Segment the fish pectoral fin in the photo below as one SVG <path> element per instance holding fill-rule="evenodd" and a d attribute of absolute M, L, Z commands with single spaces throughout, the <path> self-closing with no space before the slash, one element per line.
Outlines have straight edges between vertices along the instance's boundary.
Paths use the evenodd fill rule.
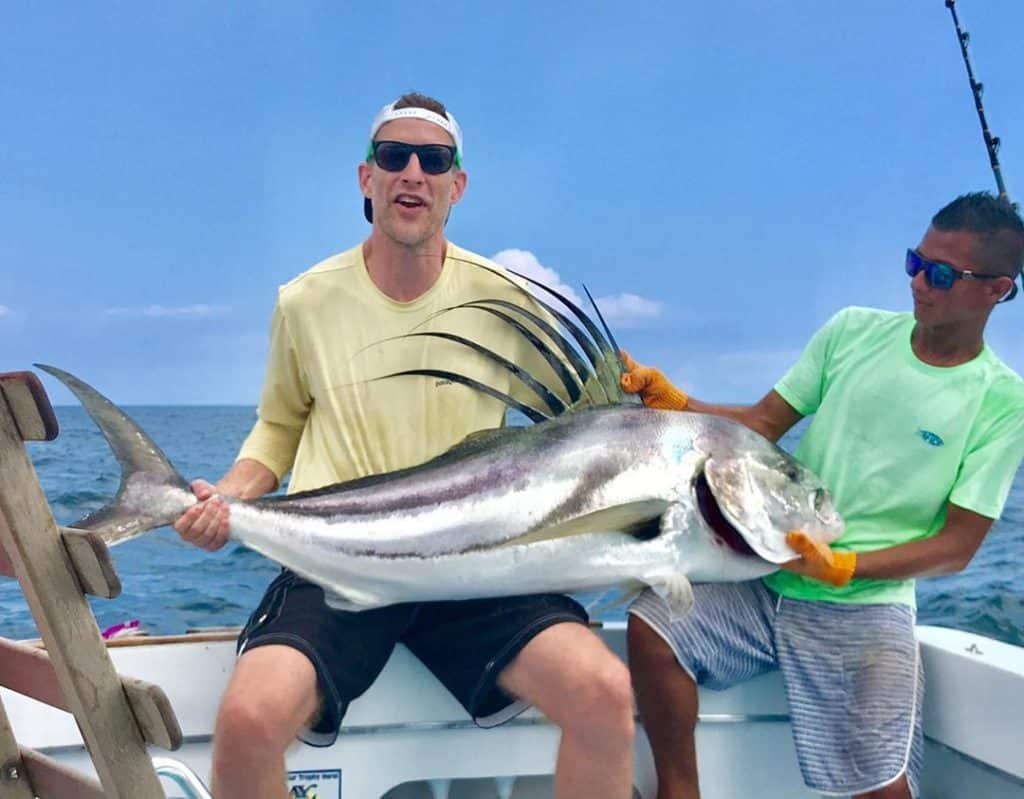
<path fill-rule="evenodd" d="M 694 595 L 691 583 L 687 577 L 681 574 L 673 574 L 668 576 L 663 580 L 651 585 L 652 590 L 666 602 L 669 608 L 670 616 L 673 620 L 684 618 L 692 609 L 694 602 Z"/>
<path fill-rule="evenodd" d="M 656 537 L 661 529 L 661 518 L 671 503 L 662 499 L 648 499 L 617 505 L 573 518 L 566 522 L 540 528 L 524 536 L 512 540 L 507 543 L 517 545 L 577 535 L 599 533 L 626 533 L 642 540 L 646 540 Z"/>

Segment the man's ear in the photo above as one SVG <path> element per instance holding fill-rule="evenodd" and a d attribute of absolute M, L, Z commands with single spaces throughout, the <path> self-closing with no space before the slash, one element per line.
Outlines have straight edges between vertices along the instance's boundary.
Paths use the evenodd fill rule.
<path fill-rule="evenodd" d="M 997 303 L 1001 301 L 1012 293 L 1016 285 L 1015 279 L 1008 276 L 1002 276 L 996 279 L 985 281 L 988 294 L 993 304 Z"/>
<path fill-rule="evenodd" d="M 358 165 L 357 172 L 357 177 L 360 189 L 364 197 L 369 198 L 372 194 L 372 171 L 368 162 L 363 162 Z"/>
<path fill-rule="evenodd" d="M 464 171 L 459 169 L 456 174 L 452 185 L 451 204 L 454 205 L 460 201 L 465 191 L 468 181 L 468 174 Z"/>

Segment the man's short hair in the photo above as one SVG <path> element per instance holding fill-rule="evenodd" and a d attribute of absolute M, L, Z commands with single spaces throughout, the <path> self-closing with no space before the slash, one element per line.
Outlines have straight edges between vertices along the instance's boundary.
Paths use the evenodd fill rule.
<path fill-rule="evenodd" d="M 975 192 L 959 196 L 940 210 L 931 220 L 932 227 L 941 231 L 965 231 L 975 235 L 977 242 L 974 255 L 978 262 L 979 271 L 1004 275 L 1016 278 L 1024 267 L 1024 222 L 1013 204 L 1003 197 L 997 197 L 988 192 Z"/>
<path fill-rule="evenodd" d="M 416 92 L 409 92 L 401 96 L 394 104 L 394 108 L 397 109 L 412 107 L 424 108 L 438 114 L 443 117 L 448 113 L 443 103 L 436 99 Z"/>

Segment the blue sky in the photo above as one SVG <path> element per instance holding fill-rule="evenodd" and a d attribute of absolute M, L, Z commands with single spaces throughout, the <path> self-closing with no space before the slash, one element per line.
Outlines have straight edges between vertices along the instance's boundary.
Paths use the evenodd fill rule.
<path fill-rule="evenodd" d="M 469 190 L 448 224 L 450 239 L 481 253 L 542 265 L 575 290 L 584 281 L 608 308 L 621 343 L 707 400 L 742 401 L 758 398 L 780 376 L 815 329 L 844 304 L 910 308 L 901 254 L 918 241 L 932 213 L 959 192 L 994 187 L 951 21 L 942 0 L 836 2 L 725 0 L 714 3 L 169 3 L 5 4 L 0 46 L 0 371 L 23 369 L 40 360 L 75 372 L 123 404 L 255 403 L 262 375 L 268 323 L 277 286 L 326 256 L 352 246 L 368 234 L 355 177 L 371 118 L 381 105 L 413 88 L 442 98 L 463 125 Z M 1024 195 L 1024 109 L 1018 72 L 1024 5 L 1017 0 L 958 0 L 991 127 L 1006 142 L 1000 157 L 1011 196 Z M 996 309 L 988 341 L 1011 366 L 1024 372 L 1023 301 Z M 47 380 L 54 403 L 72 402 L 69 393 Z"/>

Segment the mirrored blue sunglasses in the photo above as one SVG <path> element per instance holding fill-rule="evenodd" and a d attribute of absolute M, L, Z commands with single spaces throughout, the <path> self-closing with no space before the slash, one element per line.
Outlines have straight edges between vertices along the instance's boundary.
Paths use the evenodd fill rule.
<path fill-rule="evenodd" d="M 916 249 L 908 249 L 906 254 L 905 267 L 908 276 L 913 277 L 923 270 L 927 282 L 931 287 L 941 290 L 948 290 L 952 288 L 956 280 L 981 280 L 1001 278 L 1006 276 L 993 274 L 975 272 L 970 270 L 960 270 L 944 262 L 927 260 Z M 999 301 L 1004 303 L 1016 296 L 1018 289 L 1015 280 L 1011 291 Z"/>

